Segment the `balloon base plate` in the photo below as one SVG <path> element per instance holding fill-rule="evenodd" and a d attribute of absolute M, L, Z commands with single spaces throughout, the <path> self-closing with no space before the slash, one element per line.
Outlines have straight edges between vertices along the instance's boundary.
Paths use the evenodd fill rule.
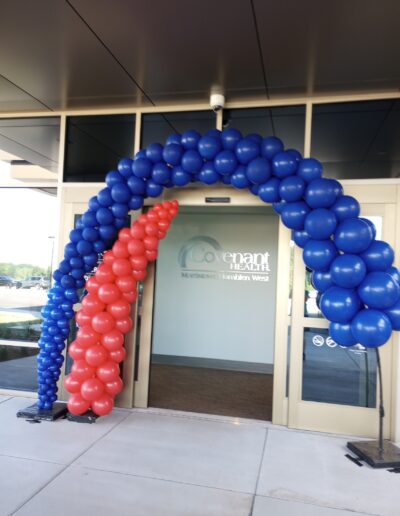
<path fill-rule="evenodd" d="M 64 418 L 67 413 L 67 407 L 66 403 L 60 402 L 54 402 L 52 410 L 40 409 L 37 403 L 28 407 L 17 412 L 17 418 L 24 418 L 29 420 L 40 421 L 42 420 L 47 421 L 54 421 L 60 418 Z"/>
<path fill-rule="evenodd" d="M 95 423 L 99 416 L 94 413 L 94 412 L 90 410 L 85 413 L 81 415 L 75 415 L 69 412 L 67 414 L 67 418 L 69 421 L 81 423 L 88 423 L 90 424 Z"/>
<path fill-rule="evenodd" d="M 360 461 L 364 461 L 373 468 L 400 468 L 400 448 L 389 441 L 384 440 L 383 443 L 383 449 L 379 450 L 379 441 L 347 442 L 347 448 L 356 454 Z"/>

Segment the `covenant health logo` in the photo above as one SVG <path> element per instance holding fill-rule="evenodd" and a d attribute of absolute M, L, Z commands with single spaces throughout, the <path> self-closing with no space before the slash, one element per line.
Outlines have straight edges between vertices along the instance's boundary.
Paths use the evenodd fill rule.
<path fill-rule="evenodd" d="M 215 279 L 237 281 L 268 282 L 270 271 L 269 260 L 270 254 L 267 252 L 262 253 L 260 252 L 256 253 L 245 251 L 224 250 L 217 240 L 213 238 L 205 236 L 196 236 L 186 241 L 182 246 L 178 255 L 178 260 L 181 270 L 181 277 L 189 279 Z"/>

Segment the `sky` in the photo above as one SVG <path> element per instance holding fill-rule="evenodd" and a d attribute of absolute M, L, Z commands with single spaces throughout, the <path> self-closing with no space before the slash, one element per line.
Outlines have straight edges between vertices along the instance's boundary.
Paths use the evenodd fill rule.
<path fill-rule="evenodd" d="M 48 238 L 50 236 L 55 236 L 56 226 L 58 217 L 56 197 L 45 193 L 27 188 L 0 188 L 0 262 L 23 263 L 46 267 L 50 265 L 54 239 Z"/>

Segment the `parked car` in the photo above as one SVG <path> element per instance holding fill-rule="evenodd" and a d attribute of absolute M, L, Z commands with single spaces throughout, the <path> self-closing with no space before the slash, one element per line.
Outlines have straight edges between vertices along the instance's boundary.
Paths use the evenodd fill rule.
<path fill-rule="evenodd" d="M 13 281 L 11 277 L 3 275 L 1 275 L 0 278 L 0 286 L 6 286 L 11 287 Z"/>
<path fill-rule="evenodd" d="M 31 276 L 21 281 L 21 288 L 25 289 L 32 288 L 47 288 L 43 286 L 45 278 L 41 276 Z"/>

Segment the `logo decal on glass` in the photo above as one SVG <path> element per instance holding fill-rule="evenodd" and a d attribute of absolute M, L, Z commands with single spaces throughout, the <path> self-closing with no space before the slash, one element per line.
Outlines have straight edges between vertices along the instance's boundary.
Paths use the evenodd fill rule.
<path fill-rule="evenodd" d="M 269 281 L 270 268 L 269 263 L 270 254 L 267 252 L 257 252 L 224 250 L 220 244 L 216 239 L 206 236 L 196 236 L 186 241 L 181 248 L 178 255 L 178 262 L 181 269 L 181 277 L 191 279 L 215 279 L 235 281 L 248 281 L 265 282 Z"/>

